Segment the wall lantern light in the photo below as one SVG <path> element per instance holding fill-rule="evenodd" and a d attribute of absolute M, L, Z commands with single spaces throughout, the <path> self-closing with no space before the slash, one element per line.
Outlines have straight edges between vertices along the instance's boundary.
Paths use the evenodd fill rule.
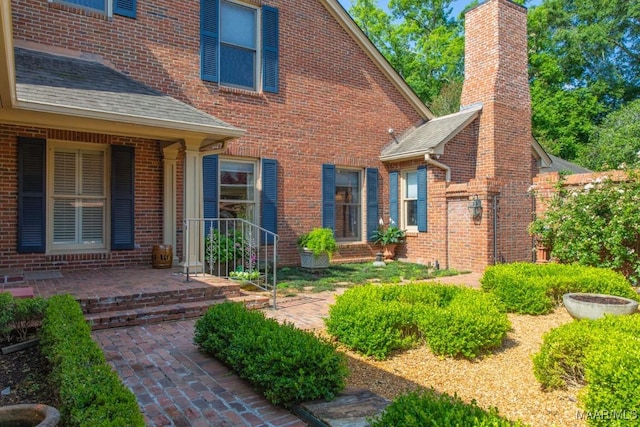
<path fill-rule="evenodd" d="M 477 194 L 473 196 L 472 196 L 468 205 L 468 208 L 471 215 L 472 219 L 476 220 L 480 218 L 482 214 L 482 204 Z"/>

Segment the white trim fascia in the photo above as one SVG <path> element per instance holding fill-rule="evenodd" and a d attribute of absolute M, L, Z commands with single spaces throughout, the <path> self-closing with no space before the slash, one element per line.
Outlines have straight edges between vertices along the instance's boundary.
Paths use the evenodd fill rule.
<path fill-rule="evenodd" d="M 163 128 L 197 133 L 221 135 L 232 138 L 240 137 L 244 135 L 247 131 L 233 127 L 203 125 L 171 120 L 163 120 L 146 118 L 132 115 L 115 113 L 107 113 L 95 110 L 59 106 L 46 103 L 41 103 L 30 101 L 16 101 L 15 110 L 22 110 L 62 115 L 75 117 L 124 123 L 157 128 Z"/>
<path fill-rule="evenodd" d="M 15 70 L 13 48 L 13 32 L 12 25 L 11 0 L 6 1 L 2 0 L 0 3 L 0 108 L 11 108 L 14 104 L 16 100 L 16 87 Z"/>
<path fill-rule="evenodd" d="M 425 120 L 433 119 L 434 115 L 389 63 L 366 35 L 362 31 L 339 3 L 335 0 L 319 0 L 340 25 L 364 51 L 364 52 L 374 63 L 412 106 L 421 117 Z"/>
<path fill-rule="evenodd" d="M 552 163 L 551 159 L 539 142 L 532 135 L 531 139 L 532 153 L 536 158 L 540 160 L 540 167 L 542 168 L 546 167 L 550 167 Z"/>

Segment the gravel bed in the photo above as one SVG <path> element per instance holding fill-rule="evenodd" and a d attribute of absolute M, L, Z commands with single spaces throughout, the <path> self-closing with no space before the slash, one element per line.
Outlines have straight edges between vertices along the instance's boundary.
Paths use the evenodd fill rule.
<path fill-rule="evenodd" d="M 513 420 L 519 419 L 533 427 L 563 426 L 580 427 L 587 425 L 577 416 L 581 411 L 577 402 L 578 387 L 555 391 L 542 391 L 533 374 L 532 355 L 539 350 L 544 332 L 573 320 L 562 307 L 553 313 L 542 316 L 508 314 L 513 326 L 500 350 L 473 361 L 435 356 L 424 346 L 397 354 L 385 361 L 375 361 L 343 349 L 348 356 L 351 374 L 348 380 L 348 386 L 368 389 L 390 400 L 402 393 L 418 387 L 430 387 L 439 392 L 458 395 L 462 400 L 469 402 L 474 398 L 480 407 L 497 407 L 501 415 Z"/>

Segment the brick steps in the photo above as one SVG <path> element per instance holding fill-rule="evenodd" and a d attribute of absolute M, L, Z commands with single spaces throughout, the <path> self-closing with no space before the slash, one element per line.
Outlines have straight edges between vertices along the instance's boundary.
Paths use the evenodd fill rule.
<path fill-rule="evenodd" d="M 227 301 L 243 302 L 251 309 L 257 309 L 269 306 L 269 298 L 262 295 L 254 295 L 245 293 L 238 284 L 232 283 L 228 285 L 203 286 L 189 289 L 174 291 L 146 291 L 133 294 L 108 297 L 86 297 L 78 299 L 86 319 L 94 330 L 174 321 L 200 317 L 207 311 L 210 306 Z"/>

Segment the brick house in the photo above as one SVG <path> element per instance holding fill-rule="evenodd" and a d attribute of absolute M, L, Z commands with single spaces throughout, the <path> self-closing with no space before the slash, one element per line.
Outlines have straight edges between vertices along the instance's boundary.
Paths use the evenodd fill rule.
<path fill-rule="evenodd" d="M 1 0 L 0 13 L 0 172 L 3 184 L 0 194 L 0 269 L 36 270 L 117 266 L 149 263 L 153 245 L 173 244 L 176 264 L 201 251 L 188 241 L 182 222 L 187 218 L 241 216 L 279 235 L 278 263 L 297 264 L 296 237 L 316 226 L 332 227 L 341 246 L 336 259 L 371 259 L 377 250 L 368 240 L 380 218 L 392 218 L 409 232 L 399 256 L 409 260 L 477 271 L 497 261 L 531 260 L 531 242 L 526 231 L 533 209 L 526 192 L 539 168 L 552 162 L 531 135 L 527 66 L 526 9 L 505 0 L 490 0 L 468 12 L 463 110 L 437 119 L 394 71 L 335 0 L 191 0 L 176 2 L 159 0 Z M 481 205 L 475 217 L 468 206 L 474 200 Z"/>

